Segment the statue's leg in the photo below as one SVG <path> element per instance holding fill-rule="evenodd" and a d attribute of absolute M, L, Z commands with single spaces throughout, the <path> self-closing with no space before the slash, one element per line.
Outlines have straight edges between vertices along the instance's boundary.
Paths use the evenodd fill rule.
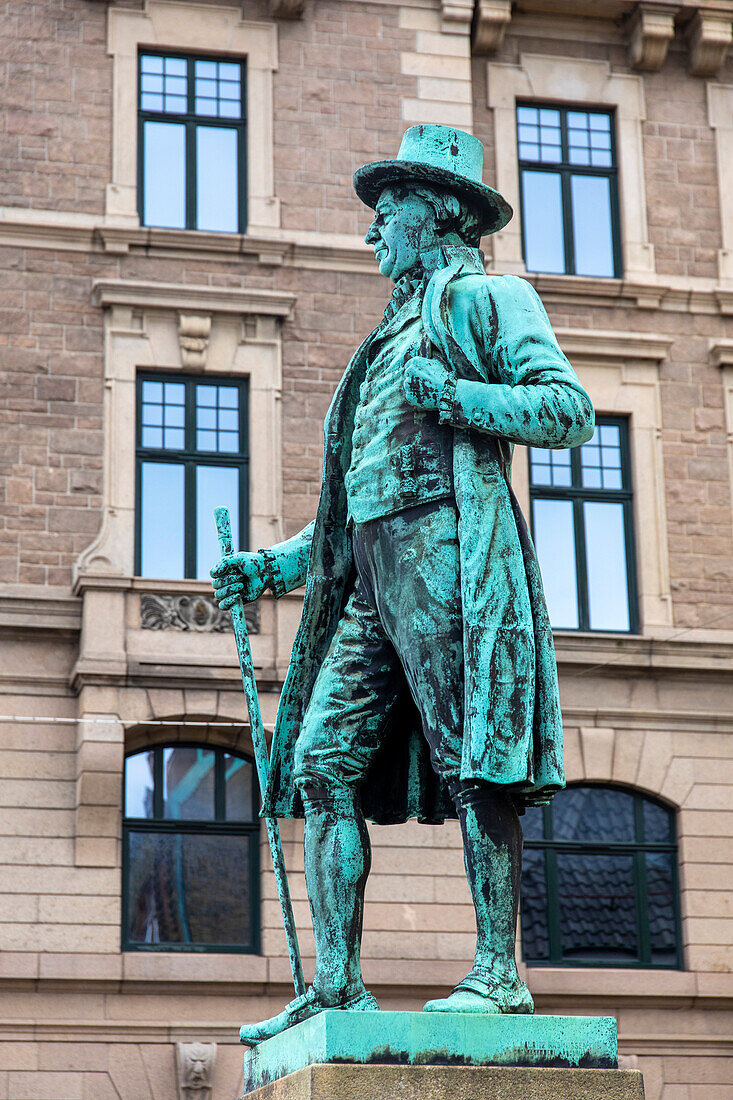
<path fill-rule="evenodd" d="M 294 779 L 302 798 L 305 814 L 304 846 L 306 884 L 310 903 L 317 954 L 315 979 L 311 988 L 274 1018 L 241 1028 L 242 1041 L 254 1044 L 277 1034 L 327 1008 L 354 1010 L 379 1010 L 375 998 L 365 989 L 361 975 L 360 954 L 365 885 L 371 862 L 369 837 L 359 798 L 359 788 L 379 747 L 390 702 L 396 696 L 395 679 L 399 666 L 394 649 L 386 637 L 366 586 L 359 579 L 340 621 L 328 654 L 318 673 L 295 751 Z"/>
<path fill-rule="evenodd" d="M 490 1013 L 507 1012 L 533 1012 L 533 1003 L 527 987 L 519 978 L 516 967 L 515 942 L 521 869 L 522 833 L 517 813 L 510 796 L 490 787 L 470 784 L 459 784 L 453 791 L 463 837 L 464 863 L 476 914 L 477 938 L 474 967 L 448 998 L 430 1002 L 424 1007 L 428 1011 L 464 1011 Z"/>
<path fill-rule="evenodd" d="M 305 853 L 305 875 L 316 945 L 317 962 L 313 987 L 325 1004 L 337 1005 L 364 992 L 360 961 L 365 887 L 371 864 L 371 844 L 358 793 L 354 788 L 301 787 L 305 813 L 304 849 Z"/>
<path fill-rule="evenodd" d="M 526 987 L 518 978 L 515 959 L 515 936 L 521 866 L 522 831 L 511 797 L 479 781 L 461 782 L 464 684 L 463 622 L 457 512 L 453 502 L 443 501 L 405 511 L 383 522 L 373 556 L 377 566 L 374 584 L 380 615 L 404 667 L 413 697 L 421 713 L 424 732 L 430 747 L 432 765 L 453 795 L 462 829 L 466 872 L 476 911 L 477 944 L 474 968 L 449 999 L 429 1003 L 428 1008 L 485 1012 L 532 1012 L 532 1000 Z"/>

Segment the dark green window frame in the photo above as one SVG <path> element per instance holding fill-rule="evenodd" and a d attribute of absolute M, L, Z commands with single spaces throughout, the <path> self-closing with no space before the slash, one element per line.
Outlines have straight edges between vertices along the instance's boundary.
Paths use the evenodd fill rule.
<path fill-rule="evenodd" d="M 633 517 L 633 499 L 628 418 L 596 415 L 596 427 L 617 426 L 620 432 L 622 489 L 594 489 L 582 486 L 581 447 L 570 448 L 571 486 L 540 485 L 533 482 L 531 459 L 529 465 L 531 532 L 536 540 L 534 502 L 539 499 L 570 500 L 573 505 L 573 521 L 576 555 L 576 581 L 578 616 L 578 627 L 561 627 L 557 629 L 607 633 L 637 633 L 639 628 Z M 617 502 L 623 506 L 629 630 L 616 631 L 603 627 L 593 628 L 590 621 L 589 590 L 585 525 L 583 506 L 586 501 Z"/>
<path fill-rule="evenodd" d="M 148 750 L 137 749 L 125 755 L 125 761 L 143 751 L 154 752 L 154 777 L 153 818 L 123 817 L 122 842 L 122 923 L 121 948 L 126 951 L 260 954 L 261 945 L 260 914 L 260 824 L 256 808 L 260 803 L 259 788 L 253 759 L 246 754 L 208 744 L 177 742 L 153 746 Z M 218 943 L 142 943 L 129 940 L 126 934 L 129 900 L 130 837 L 137 832 L 171 835 L 202 834 L 213 836 L 244 836 L 249 838 L 249 926 L 252 931 L 249 945 Z M 173 748 L 199 748 L 215 752 L 215 774 L 214 781 L 215 819 L 210 821 L 190 819 L 172 820 L 163 818 L 163 750 Z M 224 765 L 225 754 L 247 761 L 251 765 L 253 820 L 246 822 L 231 822 L 226 820 Z M 123 809 L 125 806 L 125 778 L 123 773 Z"/>
<path fill-rule="evenodd" d="M 246 164 L 247 130 L 246 99 L 246 59 L 221 55 L 190 55 L 168 50 L 140 49 L 138 57 L 138 150 L 137 173 L 138 211 L 141 226 L 145 225 L 144 167 L 145 161 L 145 122 L 178 123 L 185 125 L 185 230 L 197 230 L 196 129 L 200 126 L 232 129 L 237 132 L 238 214 L 238 233 L 244 234 L 247 221 Z M 197 114 L 195 110 L 195 83 L 194 68 L 197 61 L 225 62 L 239 64 L 241 74 L 241 118 L 235 119 Z M 187 111 L 176 113 L 143 109 L 142 100 L 141 59 L 144 55 L 185 61 L 187 69 Z"/>
<path fill-rule="evenodd" d="M 523 171 L 558 173 L 560 177 L 565 270 L 560 274 L 577 275 L 576 266 L 574 235 L 572 220 L 571 179 L 573 175 L 601 177 L 609 180 L 610 219 L 613 256 L 613 274 L 589 277 L 608 278 L 622 278 L 622 256 L 618 185 L 618 166 L 615 129 L 615 111 L 549 102 L 528 101 L 517 101 L 516 124 L 518 130 L 519 124 L 518 109 L 522 107 L 537 108 L 547 108 L 560 112 L 561 158 L 558 162 L 529 159 L 520 155 L 518 160 L 519 174 L 519 194 L 523 195 Z M 570 163 L 568 131 L 568 113 L 589 111 L 593 114 L 606 115 L 610 120 L 611 154 L 611 167 Z M 523 204 L 520 199 L 523 260 L 527 260 L 527 247 L 525 219 Z"/>
<path fill-rule="evenodd" d="M 675 815 L 673 809 L 661 801 L 631 788 L 608 784 L 569 784 L 568 788 L 615 790 L 633 796 L 634 841 L 626 843 L 606 841 L 574 841 L 553 839 L 553 804 L 526 811 L 542 816 L 542 839 L 524 838 L 524 851 L 543 851 L 545 858 L 545 880 L 549 951 L 548 958 L 539 959 L 528 957 L 523 941 L 523 956 L 527 966 L 538 967 L 556 966 L 661 969 L 683 969 L 683 961 L 679 899 L 678 847 L 675 831 Z M 584 957 L 581 961 L 563 958 L 558 884 L 557 855 L 561 853 L 579 853 L 590 855 L 628 854 L 632 855 L 638 946 L 638 958 L 633 960 Z M 654 962 L 652 957 L 647 895 L 647 881 L 645 857 L 647 853 L 671 853 L 673 912 L 675 932 L 675 960 L 671 963 Z M 669 815 L 670 839 L 668 843 L 653 843 L 644 840 L 644 803 L 663 809 Z"/>
<path fill-rule="evenodd" d="M 168 463 L 184 467 L 184 578 L 197 578 L 196 544 L 197 503 L 196 498 L 196 466 L 237 466 L 239 470 L 239 529 L 232 532 L 235 545 L 246 547 L 248 543 L 249 490 L 248 416 L 248 380 L 229 376 L 193 376 L 171 372 L 139 371 L 136 383 L 136 511 L 135 534 L 135 574 L 141 576 L 142 538 L 142 509 L 141 505 L 142 465 L 145 460 L 157 463 Z M 239 389 L 239 451 L 235 453 L 203 451 L 196 450 L 196 387 L 198 385 L 223 385 Z M 185 386 L 185 443 L 182 449 L 155 448 L 142 446 L 142 394 L 144 381 L 173 382 Z"/>

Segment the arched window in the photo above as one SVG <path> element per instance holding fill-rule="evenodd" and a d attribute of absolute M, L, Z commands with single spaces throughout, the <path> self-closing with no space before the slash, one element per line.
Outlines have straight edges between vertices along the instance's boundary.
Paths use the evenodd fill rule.
<path fill-rule="evenodd" d="M 209 746 L 177 744 L 137 752 L 126 757 L 124 787 L 122 949 L 144 950 L 259 951 L 259 835 L 257 787 L 253 762 L 242 755 Z"/>
<path fill-rule="evenodd" d="M 550 806 L 528 810 L 524 820 L 525 847 L 522 880 L 522 937 L 524 960 L 531 965 L 584 965 L 680 968 L 681 954 L 677 875 L 677 850 L 673 812 L 656 801 L 633 790 L 591 785 L 571 786 L 557 794 Z"/>

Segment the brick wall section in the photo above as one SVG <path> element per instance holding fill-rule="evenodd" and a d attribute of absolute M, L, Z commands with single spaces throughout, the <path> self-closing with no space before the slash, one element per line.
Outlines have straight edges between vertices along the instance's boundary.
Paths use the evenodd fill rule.
<path fill-rule="evenodd" d="M 686 74 L 686 56 L 680 51 L 672 51 L 663 69 L 645 80 L 647 119 L 643 125 L 644 151 L 649 237 L 655 248 L 656 271 L 662 275 L 685 275 L 717 279 L 717 251 L 721 246 L 718 186 L 714 134 L 707 121 L 706 81 L 689 79 Z M 680 98 L 679 89 L 684 87 L 684 99 Z"/>
<path fill-rule="evenodd" d="M 404 127 L 401 112 L 402 98 L 417 95 L 417 78 L 400 75 L 400 50 L 414 48 L 415 32 L 398 29 L 398 8 L 353 4 L 321 3 L 310 6 L 307 20 L 279 23 L 279 68 L 275 78 L 275 154 L 276 192 L 282 202 L 282 227 L 334 233 L 361 233 L 360 204 L 353 194 L 350 183 L 354 170 L 366 161 L 395 156 Z"/>
<path fill-rule="evenodd" d="M 99 214 L 103 212 L 105 187 L 111 175 L 111 62 L 106 53 L 106 5 L 75 0 L 10 0 L 0 6 L 0 95 L 3 105 L 0 127 L 0 205 Z"/>
<path fill-rule="evenodd" d="M 102 441 L 102 316 L 90 301 L 92 279 L 110 268 L 105 257 L 31 249 L 4 248 L 0 250 L 0 283 L 4 308 L 0 309 L 0 345 L 3 367 L 0 383 L 0 578 L 9 583 L 69 585 L 72 562 L 98 530 L 101 513 Z"/>

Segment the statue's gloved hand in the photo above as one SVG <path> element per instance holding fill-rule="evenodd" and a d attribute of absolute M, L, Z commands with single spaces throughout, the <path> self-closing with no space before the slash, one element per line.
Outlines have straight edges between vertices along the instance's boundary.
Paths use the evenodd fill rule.
<path fill-rule="evenodd" d="M 450 375 L 443 362 L 437 359 L 420 356 L 416 356 L 407 360 L 404 365 L 403 386 L 407 399 L 411 405 L 427 409 L 438 409 L 444 385 Z"/>
<path fill-rule="evenodd" d="M 240 552 L 223 558 L 210 570 L 214 592 L 214 599 L 222 610 L 230 609 L 240 595 L 246 604 L 258 599 L 264 592 L 268 585 L 267 572 L 262 552 Z"/>

